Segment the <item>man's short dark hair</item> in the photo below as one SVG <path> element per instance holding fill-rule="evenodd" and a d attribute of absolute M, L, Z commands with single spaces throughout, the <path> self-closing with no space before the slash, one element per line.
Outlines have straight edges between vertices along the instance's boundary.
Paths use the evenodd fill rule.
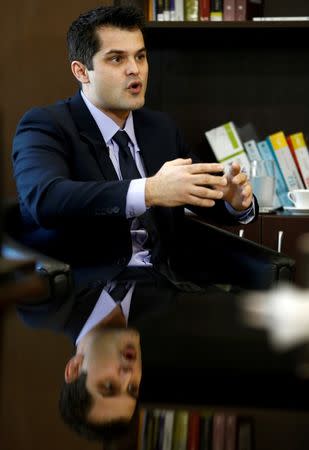
<path fill-rule="evenodd" d="M 76 380 L 70 383 L 64 382 L 61 390 L 59 402 L 59 408 L 61 416 L 65 423 L 72 429 L 80 435 L 90 440 L 95 440 L 103 442 L 108 449 L 111 444 L 119 443 L 118 448 L 131 448 L 126 445 L 128 445 L 136 440 L 138 421 L 138 408 L 136 407 L 133 415 L 130 421 L 121 420 L 117 420 L 101 423 L 91 423 L 87 421 L 87 417 L 92 405 L 92 398 L 86 387 L 87 373 L 83 371 Z"/>
<path fill-rule="evenodd" d="M 143 31 L 145 21 L 143 11 L 133 6 L 101 6 L 82 14 L 71 24 L 67 34 L 67 42 L 70 62 L 75 60 L 79 61 L 86 66 L 88 70 L 93 70 L 93 65 L 92 60 L 94 56 L 100 48 L 100 42 L 97 33 L 98 28 L 107 25 L 129 30 L 136 29 Z"/>

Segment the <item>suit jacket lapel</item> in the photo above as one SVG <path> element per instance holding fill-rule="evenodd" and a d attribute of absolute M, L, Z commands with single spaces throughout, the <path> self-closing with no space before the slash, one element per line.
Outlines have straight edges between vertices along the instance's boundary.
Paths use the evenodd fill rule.
<path fill-rule="evenodd" d="M 81 140 L 87 143 L 102 172 L 105 179 L 110 180 L 117 180 L 118 178 L 112 163 L 109 157 L 108 148 L 96 123 L 84 102 L 79 91 L 75 96 L 70 99 L 68 104 L 74 121 L 80 133 Z"/>
<path fill-rule="evenodd" d="M 74 121 L 79 131 L 81 139 L 87 143 L 100 168 L 105 179 L 110 180 L 117 180 L 118 178 L 112 163 L 109 157 L 108 148 L 96 123 L 84 102 L 79 91 L 75 96 L 70 99 L 68 103 Z M 142 109 L 133 112 L 135 134 L 139 146 L 146 171 L 147 176 L 154 175 L 164 163 L 166 159 L 166 155 L 159 136 L 155 134 L 152 123 L 146 119 Z"/>

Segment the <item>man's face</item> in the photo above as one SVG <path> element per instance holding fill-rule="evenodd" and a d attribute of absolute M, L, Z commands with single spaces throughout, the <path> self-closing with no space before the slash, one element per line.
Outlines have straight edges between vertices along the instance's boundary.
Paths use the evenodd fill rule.
<path fill-rule="evenodd" d="M 101 43 L 100 50 L 93 56 L 93 70 L 88 70 L 89 83 L 83 84 L 83 90 L 90 100 L 100 109 L 114 119 L 114 116 L 122 118 L 126 117 L 129 111 L 138 109 L 144 106 L 148 75 L 148 65 L 144 41 L 142 33 L 139 29 L 131 30 L 126 30 L 110 26 L 106 26 L 96 30 Z"/>
<path fill-rule="evenodd" d="M 112 329 L 99 332 L 95 334 L 85 352 L 81 370 L 87 372 L 87 377 L 86 386 L 92 398 L 93 404 L 87 419 L 91 423 L 106 422 L 115 419 L 131 419 L 135 409 L 142 373 L 141 366 L 141 355 L 139 335 L 135 330 L 129 329 Z"/>

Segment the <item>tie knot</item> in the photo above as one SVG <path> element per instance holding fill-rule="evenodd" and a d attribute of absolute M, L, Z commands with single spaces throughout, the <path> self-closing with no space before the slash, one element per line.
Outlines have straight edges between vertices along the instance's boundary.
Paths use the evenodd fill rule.
<path fill-rule="evenodd" d="M 123 149 L 123 148 L 128 147 L 128 143 L 130 142 L 130 139 L 126 132 L 127 131 L 118 130 L 113 137 L 113 140 L 117 143 L 119 147 Z"/>

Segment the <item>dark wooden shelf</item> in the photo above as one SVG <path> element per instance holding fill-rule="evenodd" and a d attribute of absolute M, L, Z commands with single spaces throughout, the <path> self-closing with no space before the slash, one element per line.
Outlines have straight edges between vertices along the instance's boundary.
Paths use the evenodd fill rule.
<path fill-rule="evenodd" d="M 160 22 L 156 21 L 148 21 L 145 29 L 230 29 L 259 29 L 272 28 L 279 29 L 302 28 L 309 28 L 309 21 L 256 21 L 224 21 L 220 22 L 212 21 L 164 21 Z"/>

